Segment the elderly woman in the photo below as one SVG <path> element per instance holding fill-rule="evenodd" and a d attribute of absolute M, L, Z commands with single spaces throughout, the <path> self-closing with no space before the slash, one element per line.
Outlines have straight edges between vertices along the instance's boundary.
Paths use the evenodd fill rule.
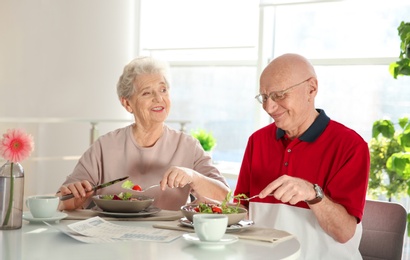
<path fill-rule="evenodd" d="M 142 194 L 155 197 L 154 206 L 162 209 L 177 210 L 188 202 L 190 192 L 201 201 L 212 200 L 222 201 L 230 190 L 224 178 L 212 164 L 211 159 L 204 151 L 198 141 L 189 135 L 170 128 L 164 123 L 170 111 L 171 103 L 169 93 L 168 65 L 149 57 L 140 57 L 133 60 L 125 67 L 117 85 L 117 93 L 121 103 L 128 112 L 133 114 L 135 122 L 130 125 L 105 134 L 95 141 L 79 160 L 73 171 L 59 189 L 61 195 L 73 194 L 75 198 L 60 202 L 59 210 L 71 210 L 88 207 L 94 194 L 116 194 L 126 191 L 118 183 L 91 193 L 93 186 L 101 184 L 125 176 L 129 176 L 129 180 L 143 188 L 156 184 L 161 185 Z"/>

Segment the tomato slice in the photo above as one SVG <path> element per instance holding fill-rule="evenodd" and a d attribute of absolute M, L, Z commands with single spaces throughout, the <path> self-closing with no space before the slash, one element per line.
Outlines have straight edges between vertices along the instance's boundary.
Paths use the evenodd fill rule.
<path fill-rule="evenodd" d="M 213 206 L 212 208 L 212 212 L 215 213 L 222 213 L 222 209 L 221 208 L 217 206 Z"/>
<path fill-rule="evenodd" d="M 143 189 L 138 185 L 134 185 L 132 189 L 137 191 L 141 191 Z"/>
<path fill-rule="evenodd" d="M 115 195 L 114 195 L 112 200 L 122 200 L 119 196 Z"/>

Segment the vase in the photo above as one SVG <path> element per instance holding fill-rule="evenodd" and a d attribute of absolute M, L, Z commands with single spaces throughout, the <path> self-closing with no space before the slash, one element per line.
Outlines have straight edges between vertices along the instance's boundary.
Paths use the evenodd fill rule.
<path fill-rule="evenodd" d="M 7 161 L 0 169 L 0 230 L 6 230 L 17 229 L 21 228 L 22 224 L 23 207 L 24 189 L 24 169 L 20 163 L 14 163 Z"/>

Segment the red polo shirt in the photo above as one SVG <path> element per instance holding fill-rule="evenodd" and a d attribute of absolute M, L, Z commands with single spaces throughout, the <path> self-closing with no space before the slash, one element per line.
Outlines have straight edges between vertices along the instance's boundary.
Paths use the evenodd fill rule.
<path fill-rule="evenodd" d="M 369 174 L 370 161 L 368 145 L 356 132 L 337 122 L 330 119 L 323 110 L 318 110 L 319 115 L 314 122 L 302 136 L 293 140 L 288 140 L 283 130 L 276 127 L 275 122 L 257 131 L 249 137 L 236 187 L 235 194 L 245 194 L 249 196 L 256 195 L 271 182 L 280 176 L 285 174 L 304 179 L 312 183 L 321 186 L 325 194 L 334 201 L 344 206 L 349 213 L 361 220 L 365 203 Z M 282 203 L 271 196 L 262 200 L 258 198 L 253 201 L 271 203 Z M 299 202 L 294 206 L 305 208 L 309 208 L 305 202 Z"/>

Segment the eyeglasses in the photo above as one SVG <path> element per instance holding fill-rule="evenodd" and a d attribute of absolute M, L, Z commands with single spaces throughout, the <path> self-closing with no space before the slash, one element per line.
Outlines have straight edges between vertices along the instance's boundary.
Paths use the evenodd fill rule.
<path fill-rule="evenodd" d="M 276 101 L 285 99 L 285 94 L 293 88 L 302 84 L 306 82 L 312 78 L 309 78 L 301 82 L 291 86 L 281 91 L 276 91 L 272 92 L 268 95 L 264 94 L 259 94 L 256 96 L 254 97 L 262 104 L 263 104 L 267 102 L 268 98 L 271 98 L 271 100 L 276 102 Z"/>

